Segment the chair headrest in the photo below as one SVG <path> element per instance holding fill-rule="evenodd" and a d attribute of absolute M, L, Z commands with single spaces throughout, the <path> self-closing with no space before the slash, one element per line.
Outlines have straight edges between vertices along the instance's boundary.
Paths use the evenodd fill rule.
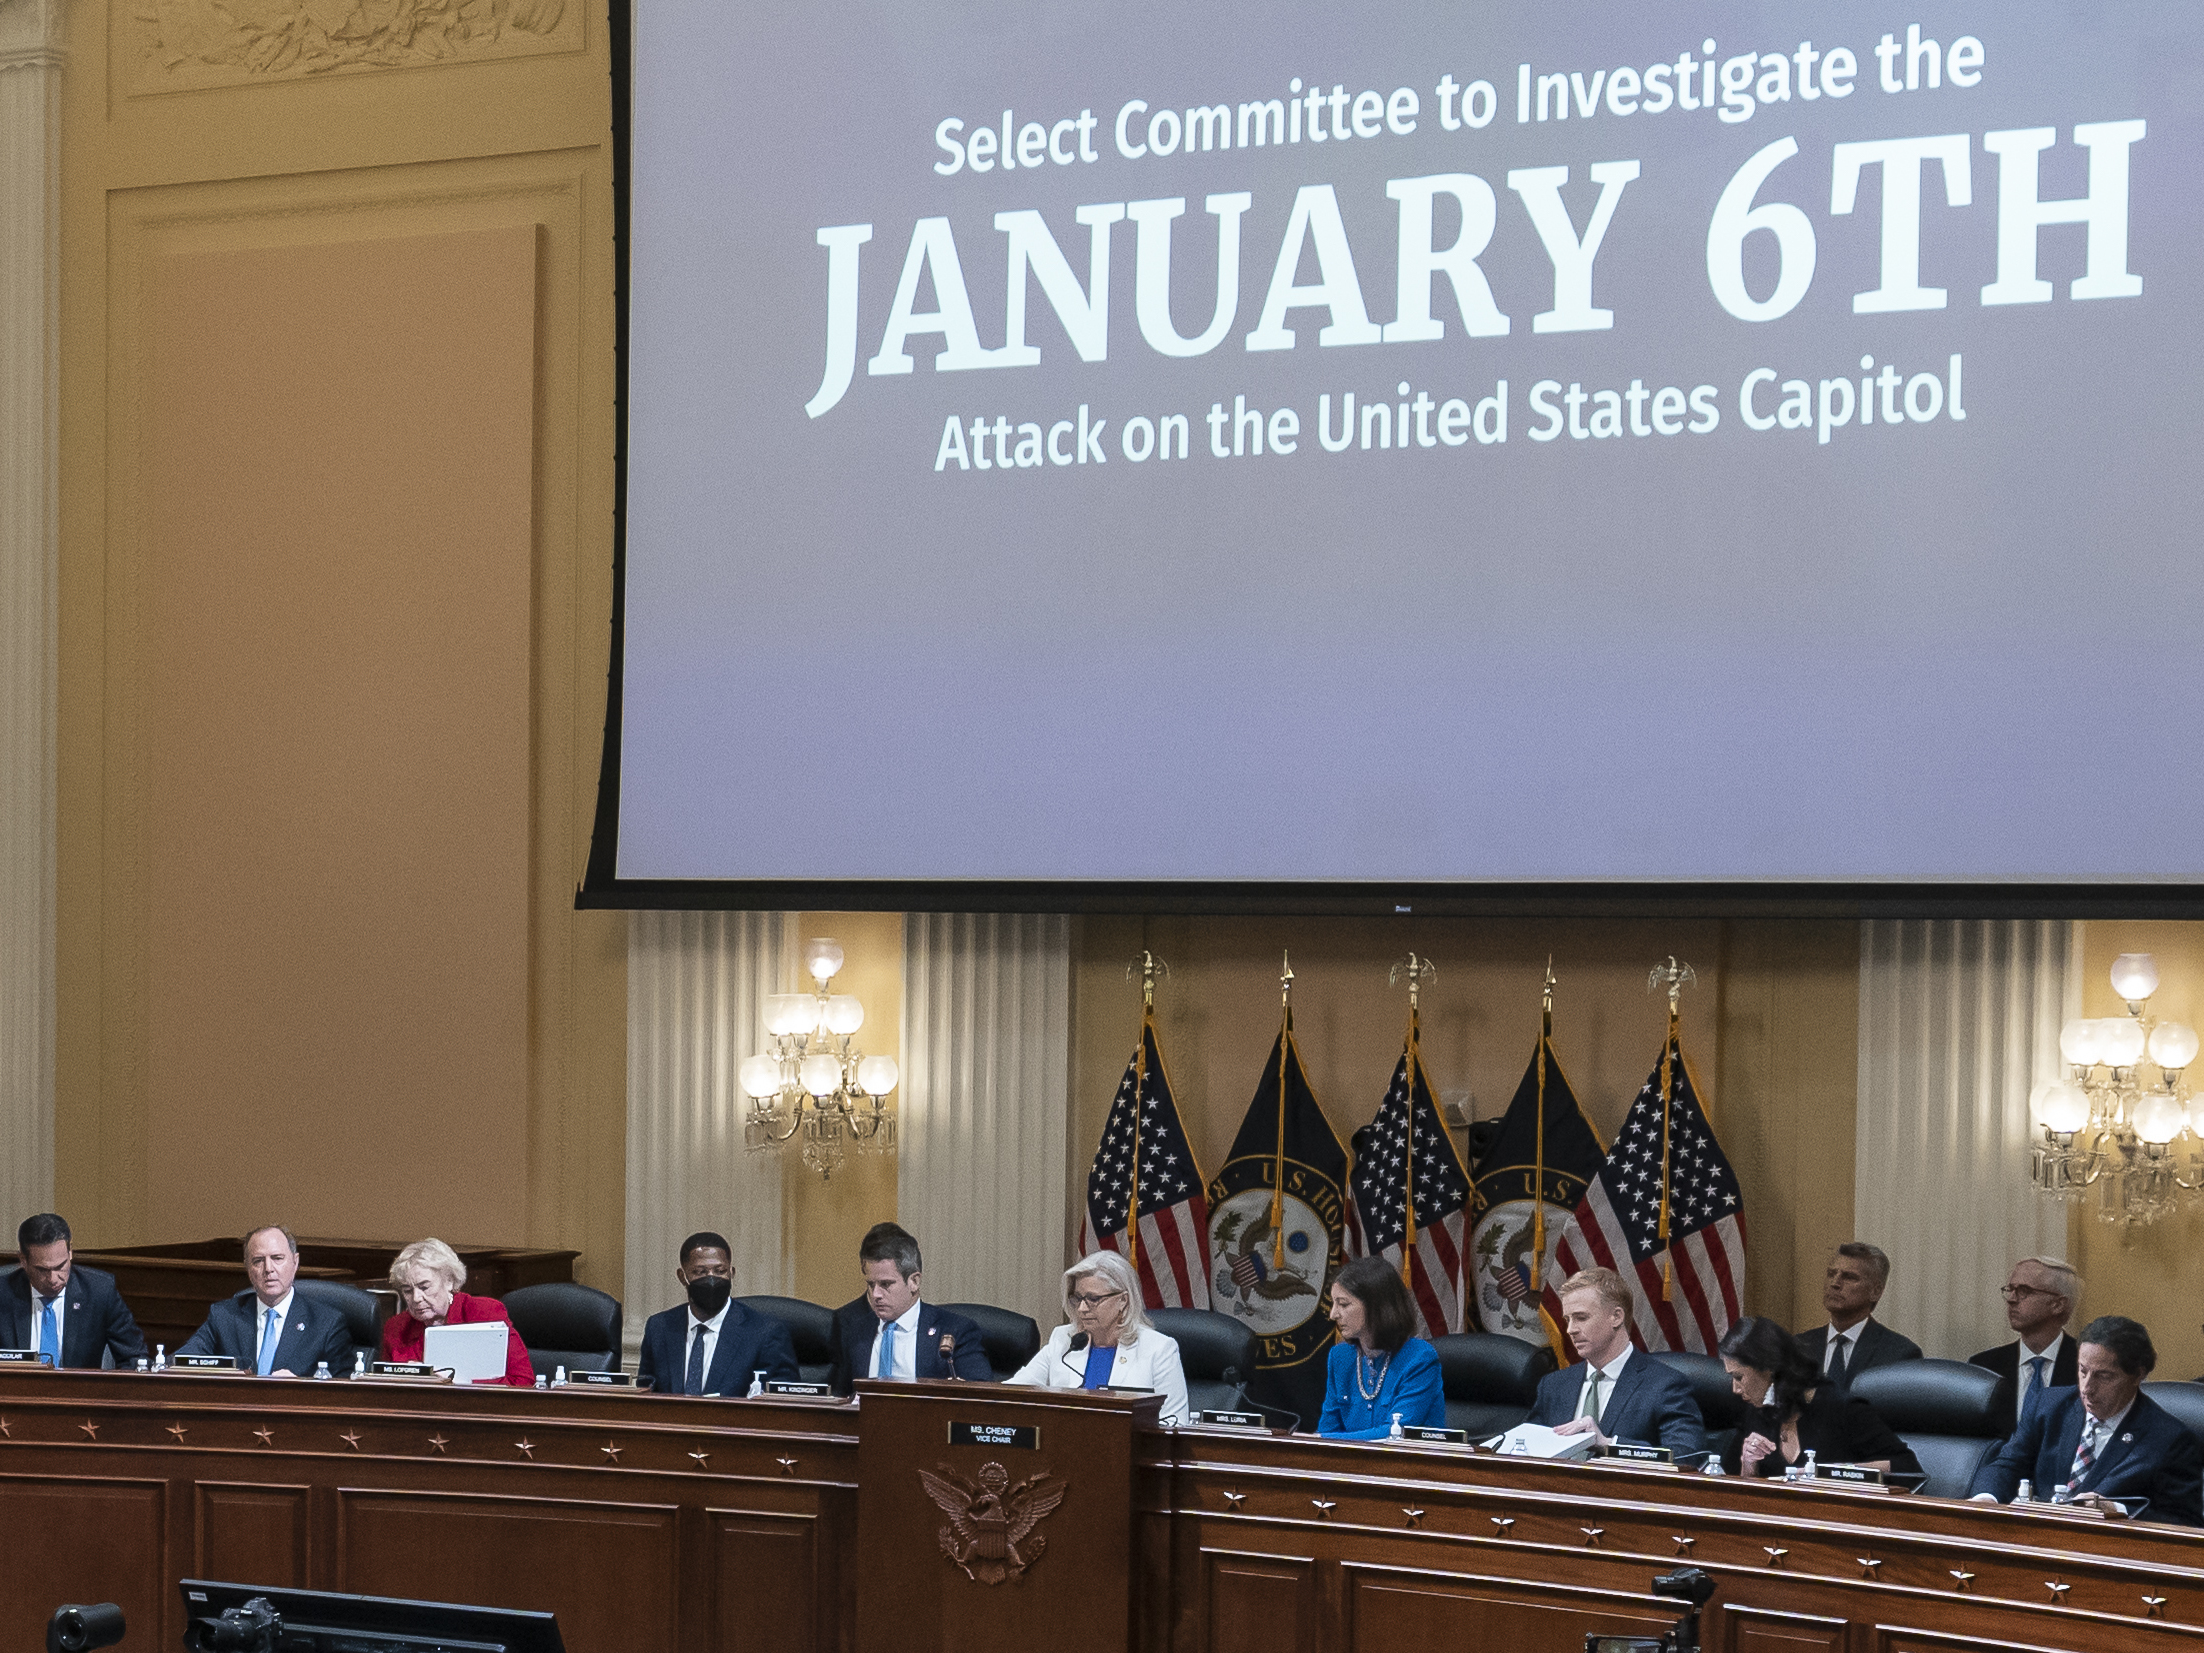
<path fill-rule="evenodd" d="M 788 1329 L 799 1363 L 820 1363 L 833 1361 L 833 1310 L 805 1300 L 771 1295 L 761 1295 L 734 1299 L 747 1310 L 777 1320 Z"/>
<path fill-rule="evenodd" d="M 1220 1375 L 1226 1367 L 1236 1368 L 1244 1381 L 1253 1378 L 1261 1346 L 1252 1330 L 1234 1317 L 1210 1310 L 1183 1308 L 1162 1308 L 1148 1311 L 1148 1319 L 1155 1329 L 1172 1338 L 1179 1346 L 1183 1364 L 1188 1371 Z"/>
<path fill-rule="evenodd" d="M 1895 1432 L 1992 1438 L 2004 1432 L 1997 1421 L 2001 1400 L 2010 1403 L 2011 1380 L 1968 1362 L 1934 1359 L 1899 1361 L 1861 1373 L 1849 1385 L 1852 1394 L 1867 1402 Z"/>
<path fill-rule="evenodd" d="M 1727 1370 L 1719 1357 L 1696 1351 L 1647 1351 L 1649 1357 L 1668 1367 L 1686 1380 L 1708 1427 L 1727 1428 L 1742 1422 L 1745 1407 L 1736 1394 Z"/>
<path fill-rule="evenodd" d="M 1535 1402 L 1538 1381 L 1557 1367 L 1551 1347 L 1500 1334 L 1478 1332 L 1444 1335 L 1431 1340 L 1441 1366 L 1443 1391 L 1448 1399 L 1528 1407 Z"/>
<path fill-rule="evenodd" d="M 600 1351 L 618 1348 L 622 1306 L 613 1296 L 578 1282 L 560 1281 L 519 1288 L 505 1295 L 504 1307 L 529 1348 Z"/>
<path fill-rule="evenodd" d="M 937 1305 L 944 1312 L 957 1314 L 972 1321 L 979 1329 L 984 1350 L 993 1366 L 1020 1367 L 1040 1349 L 1042 1340 L 1038 1325 L 1031 1317 L 993 1305 L 977 1303 L 946 1303 Z"/>

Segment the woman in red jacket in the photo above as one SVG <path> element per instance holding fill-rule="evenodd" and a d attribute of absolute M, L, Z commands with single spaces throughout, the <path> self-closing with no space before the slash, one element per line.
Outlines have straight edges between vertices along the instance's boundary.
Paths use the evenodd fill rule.
<path fill-rule="evenodd" d="M 466 1268 L 448 1245 L 431 1237 L 408 1245 L 399 1253 L 390 1270 L 390 1280 L 400 1299 L 401 1312 L 391 1317 L 384 1328 L 380 1359 L 395 1362 L 417 1362 L 422 1360 L 426 1328 L 433 1325 L 498 1321 L 507 1323 L 507 1368 L 504 1377 L 481 1382 L 532 1388 L 535 1378 L 532 1362 L 502 1303 L 494 1298 L 468 1295 L 458 1289 L 466 1279 Z"/>

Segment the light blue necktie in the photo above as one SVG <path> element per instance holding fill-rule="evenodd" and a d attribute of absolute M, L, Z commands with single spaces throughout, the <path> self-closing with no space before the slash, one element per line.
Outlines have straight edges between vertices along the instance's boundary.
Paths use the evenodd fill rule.
<path fill-rule="evenodd" d="M 270 1375 L 273 1371 L 281 1320 L 272 1307 L 265 1310 L 265 1322 L 255 1369 L 259 1375 Z"/>
<path fill-rule="evenodd" d="M 40 1316 L 38 1340 L 38 1351 L 50 1355 L 52 1365 L 56 1368 L 61 1367 L 61 1349 L 54 1309 L 55 1298 L 43 1298 Z"/>
<path fill-rule="evenodd" d="M 2047 1356 L 2033 1356 L 2023 1364 L 2028 1368 L 2023 1381 L 2023 1388 L 2017 1422 L 2025 1423 L 2033 1410 L 2042 1391 L 2043 1368 L 2047 1365 Z"/>
<path fill-rule="evenodd" d="M 894 1321 L 883 1323 L 879 1341 L 875 1376 L 882 1379 L 892 1379 L 894 1375 L 893 1340 L 897 1327 Z"/>

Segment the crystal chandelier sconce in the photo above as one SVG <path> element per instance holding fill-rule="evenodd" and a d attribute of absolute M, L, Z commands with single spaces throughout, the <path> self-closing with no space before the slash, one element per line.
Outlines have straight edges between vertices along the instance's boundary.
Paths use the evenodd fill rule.
<path fill-rule="evenodd" d="M 2199 1050 L 2199 1034 L 2184 1023 L 2155 1021 L 2146 1006 L 2159 985 L 2159 972 L 2151 954 L 2125 954 L 2114 961 L 2110 982 L 2128 1008 L 2125 1016 L 2071 1019 L 2061 1028 L 2060 1045 L 2067 1076 L 2038 1085 L 2031 1101 L 2044 1138 L 2031 1152 L 2031 1175 L 2037 1190 L 2057 1200 L 2079 1200 L 2092 1186 L 2100 1190 L 2097 1213 L 2103 1221 L 2136 1225 L 2156 1222 L 2204 1186 L 2204 1148 L 2197 1127 L 2204 1124 L 2204 1102 L 2191 1104 L 2185 1077 Z"/>
<path fill-rule="evenodd" d="M 800 1138 L 803 1164 L 828 1179 L 851 1145 L 861 1154 L 893 1155 L 896 1147 L 896 1121 L 886 1102 L 900 1080 L 894 1057 L 862 1055 L 853 1038 L 865 1021 L 865 1008 L 856 996 L 831 993 L 830 985 L 845 963 L 844 949 L 832 939 L 818 938 L 806 943 L 803 962 L 816 990 L 768 995 L 764 1013 L 767 1049 L 740 1064 L 739 1082 L 749 1101 L 744 1131 L 746 1149 L 753 1152 L 779 1151 Z"/>

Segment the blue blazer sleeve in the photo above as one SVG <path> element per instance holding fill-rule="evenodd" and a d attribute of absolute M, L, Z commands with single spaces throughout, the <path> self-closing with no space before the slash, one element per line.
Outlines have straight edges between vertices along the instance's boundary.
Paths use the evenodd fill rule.
<path fill-rule="evenodd" d="M 237 1351 L 226 1346 L 217 1323 L 229 1304 L 211 1305 L 206 1319 L 173 1354 L 178 1355 L 237 1356 Z"/>
<path fill-rule="evenodd" d="M 967 1381 L 994 1382 L 994 1370 L 986 1354 L 980 1329 L 975 1323 L 967 1322 L 955 1334 L 953 1369 L 958 1378 Z"/>
<path fill-rule="evenodd" d="M 1345 1378 L 1345 1367 L 1352 1357 L 1346 1345 L 1335 1343 L 1327 1355 L 1324 1398 L 1317 1429 L 1320 1435 L 1337 1435 L 1342 1427 Z"/>
<path fill-rule="evenodd" d="M 2015 1433 L 2005 1441 L 1996 1455 L 1978 1470 L 1969 1488 L 1969 1495 L 1989 1493 L 2006 1503 L 2016 1494 L 2019 1478 L 2036 1475 L 2036 1462 L 2045 1445 L 2047 1427 L 2053 1418 L 2063 1418 L 2067 1409 L 2065 1399 L 2078 1391 L 2067 1391 L 2058 1400 L 2038 1405 Z M 2044 1487 L 2041 1496 L 2049 1497 L 2049 1487 Z"/>
<path fill-rule="evenodd" d="M 1382 1418 L 1364 1429 L 1341 1429 L 1346 1364 L 1352 1361 L 1351 1351 L 1335 1347 L 1333 1362 L 1328 1363 L 1326 1402 L 1319 1432 L 1341 1440 L 1376 1440 L 1390 1437 L 1393 1413 L 1399 1413 L 1404 1426 L 1444 1427 L 1445 1417 L 1441 1373 L 1435 1350 L 1422 1339 L 1410 1338 L 1394 1361 L 1392 1381 L 1376 1406 Z"/>
<path fill-rule="evenodd" d="M 762 1330 L 753 1367 L 765 1369 L 768 1380 L 797 1381 L 800 1375 L 791 1337 L 785 1325 L 777 1319 L 760 1316 Z"/>
<path fill-rule="evenodd" d="M 1653 1398 L 1655 1426 L 1659 1445 L 1670 1450 L 1677 1461 L 1702 1454 L 1706 1449 L 1702 1419 L 1696 1399 L 1685 1379 L 1652 1362 L 1666 1381 Z"/>
<path fill-rule="evenodd" d="M 661 1316 L 653 1315 L 647 1320 L 638 1361 L 637 1380 L 639 1385 L 656 1390 L 658 1377 L 656 1357 L 657 1335 Z"/>
<path fill-rule="evenodd" d="M 105 1348 L 112 1353 L 118 1366 L 129 1366 L 148 1352 L 142 1332 L 110 1276 L 87 1270 L 88 1283 L 96 1287 L 92 1294 L 102 1310 L 103 1322 L 101 1333 Z"/>
<path fill-rule="evenodd" d="M 2151 1487 L 2149 1506 L 2142 1512 L 2145 1519 L 2172 1522 L 2194 1526 L 2204 1524 L 2204 1449 L 2186 1427 L 2177 1426 L 2164 1441 L 2164 1454 Z"/>

